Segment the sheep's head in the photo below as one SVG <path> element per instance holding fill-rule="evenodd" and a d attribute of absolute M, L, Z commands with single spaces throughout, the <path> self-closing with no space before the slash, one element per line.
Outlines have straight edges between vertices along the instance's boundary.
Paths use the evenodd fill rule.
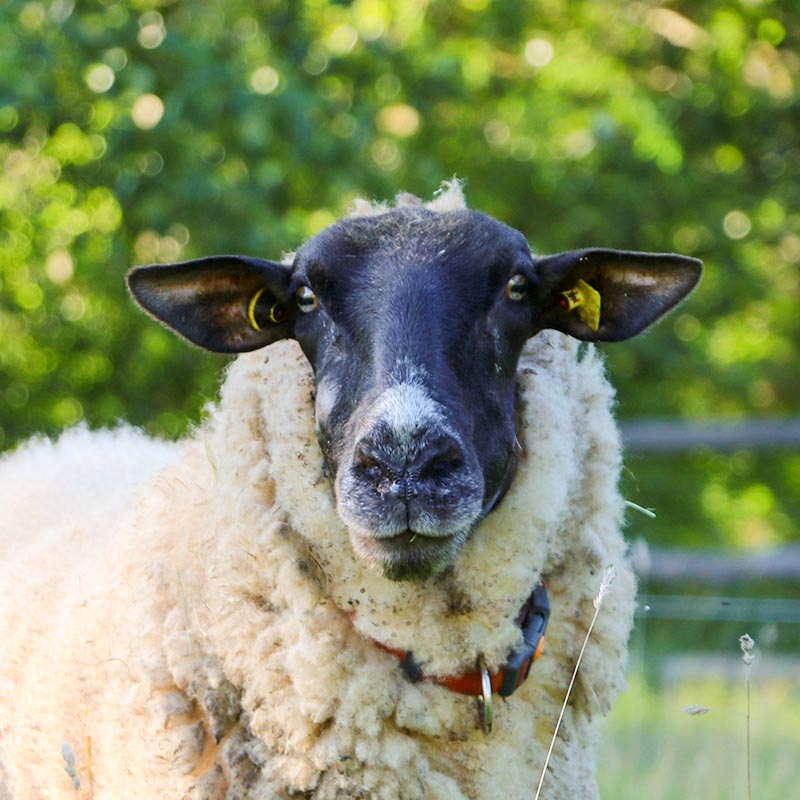
<path fill-rule="evenodd" d="M 316 431 L 325 464 L 333 482 L 339 515 L 346 524 L 355 553 L 394 579 L 424 579 L 452 565 L 475 524 L 499 502 L 516 472 L 514 408 L 515 373 L 523 343 L 542 329 L 555 329 L 586 341 L 621 341 L 640 332 L 683 298 L 699 279 L 700 262 L 686 257 L 595 249 L 534 257 L 521 233 L 475 210 L 436 211 L 412 205 L 376 215 L 348 217 L 304 243 L 290 264 L 239 256 L 218 256 L 179 264 L 138 267 L 129 274 L 129 290 L 145 309 L 193 343 L 220 353 L 254 350 L 284 338 L 296 338 L 312 366 L 316 381 Z"/>

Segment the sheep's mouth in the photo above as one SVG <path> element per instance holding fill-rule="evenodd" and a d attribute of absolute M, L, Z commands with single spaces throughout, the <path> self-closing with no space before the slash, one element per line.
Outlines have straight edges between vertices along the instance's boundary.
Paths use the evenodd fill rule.
<path fill-rule="evenodd" d="M 408 529 L 391 536 L 378 538 L 370 536 L 351 537 L 357 554 L 380 570 L 386 578 L 397 581 L 404 580 L 421 581 L 435 576 L 452 564 L 468 537 L 468 530 L 446 535 L 433 535 L 421 533 Z"/>
<path fill-rule="evenodd" d="M 402 550 L 406 550 L 410 547 L 415 547 L 424 550 L 427 548 L 433 548 L 446 542 L 453 538 L 453 534 L 443 535 L 434 535 L 417 532 L 407 528 L 406 530 L 389 537 L 378 538 L 378 540 L 382 545 L 386 545 L 393 549 Z"/>

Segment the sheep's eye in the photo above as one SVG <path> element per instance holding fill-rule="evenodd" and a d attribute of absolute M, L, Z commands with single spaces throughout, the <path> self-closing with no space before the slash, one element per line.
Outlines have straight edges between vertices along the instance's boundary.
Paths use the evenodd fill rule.
<path fill-rule="evenodd" d="M 506 287 L 506 294 L 509 299 L 515 301 L 521 301 L 526 297 L 527 291 L 527 286 L 528 282 L 525 276 L 518 274 L 514 274 L 509 280 Z"/>
<path fill-rule="evenodd" d="M 318 306 L 318 301 L 316 295 L 310 287 L 306 286 L 300 286 L 297 290 L 295 295 L 297 304 L 300 310 L 305 313 L 309 313 L 315 310 Z"/>

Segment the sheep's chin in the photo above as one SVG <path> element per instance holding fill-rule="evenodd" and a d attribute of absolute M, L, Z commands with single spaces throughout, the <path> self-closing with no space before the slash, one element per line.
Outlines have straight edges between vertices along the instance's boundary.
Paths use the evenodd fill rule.
<path fill-rule="evenodd" d="M 470 529 L 466 528 L 447 536 L 434 537 L 407 531 L 401 533 L 393 537 L 378 539 L 368 534 L 351 528 L 349 532 L 351 544 L 356 555 L 360 559 L 372 569 L 391 581 L 422 581 L 439 575 L 452 565 L 469 537 Z"/>

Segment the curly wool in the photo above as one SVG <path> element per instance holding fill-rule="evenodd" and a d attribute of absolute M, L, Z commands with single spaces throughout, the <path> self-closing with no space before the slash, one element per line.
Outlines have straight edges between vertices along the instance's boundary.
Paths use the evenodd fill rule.
<path fill-rule="evenodd" d="M 520 365 L 519 434 L 523 450 L 517 477 L 501 505 L 476 527 L 452 575 L 420 584 L 388 581 L 364 567 L 352 554 L 323 469 L 313 429 L 313 382 L 309 367 L 294 342 L 237 358 L 228 371 L 219 405 L 192 438 L 171 448 L 126 430 L 104 435 L 73 431 L 54 445 L 40 441 L 0 463 L 5 526 L 0 538 L 6 552 L 0 602 L 3 651 L 0 675 L 0 786 L 14 799 L 75 797 L 61 754 L 63 742 L 71 746 L 81 782 L 78 798 L 287 798 L 300 791 L 317 798 L 494 798 L 529 794 L 536 782 L 605 565 L 614 564 L 618 574 L 592 637 L 542 794 L 551 800 L 595 797 L 591 748 L 594 722 L 619 692 L 635 587 L 620 534 L 619 444 L 610 412 L 612 393 L 593 347 L 578 362 L 576 341 L 547 332 L 532 340 Z M 546 653 L 514 696 L 495 705 L 495 730 L 488 739 L 478 728 L 475 701 L 430 683 L 408 683 L 395 659 L 375 643 L 410 649 L 430 674 L 456 674 L 473 669 L 479 654 L 495 669 L 519 641 L 516 613 L 539 579 L 547 583 L 553 609 Z M 73 502 L 43 481 L 76 476 L 81 465 L 102 477 Z M 37 537 L 22 532 L 35 510 Z M 111 474 L 124 467 L 126 484 Z M 49 498 L 59 501 L 44 520 Z"/>

